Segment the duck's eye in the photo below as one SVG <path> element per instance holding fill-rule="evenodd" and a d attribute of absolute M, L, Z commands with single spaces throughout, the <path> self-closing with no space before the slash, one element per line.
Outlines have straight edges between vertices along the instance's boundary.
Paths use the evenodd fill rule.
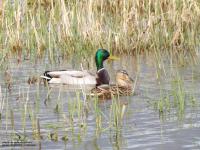
<path fill-rule="evenodd" d="M 128 75 L 128 74 L 125 70 L 121 70 L 121 73 Z"/>

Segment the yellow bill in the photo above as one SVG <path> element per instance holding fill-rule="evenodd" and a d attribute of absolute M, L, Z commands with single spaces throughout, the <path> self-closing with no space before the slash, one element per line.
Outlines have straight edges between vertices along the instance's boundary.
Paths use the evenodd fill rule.
<path fill-rule="evenodd" d="M 112 55 L 107 58 L 110 60 L 120 60 L 120 58 L 115 56 L 112 56 Z"/>

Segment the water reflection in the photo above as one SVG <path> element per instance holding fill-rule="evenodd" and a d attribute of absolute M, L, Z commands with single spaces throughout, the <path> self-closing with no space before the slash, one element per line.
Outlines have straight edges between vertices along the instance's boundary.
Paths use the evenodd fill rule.
<path fill-rule="evenodd" d="M 26 83 L 30 76 L 40 76 L 44 70 L 49 70 L 71 68 L 80 69 L 80 63 L 72 63 L 69 61 L 60 60 L 60 64 L 52 65 L 46 63 L 46 66 L 40 65 L 46 62 L 33 63 L 26 61 L 19 65 L 16 65 L 15 60 L 11 60 L 6 71 L 1 70 L 0 75 L 0 82 L 3 98 L 1 102 L 2 118 L 0 124 L 0 142 L 5 141 L 12 140 L 12 133 L 18 132 L 27 136 L 29 140 L 37 143 L 38 149 L 98 149 L 96 150 L 105 149 L 170 149 L 198 149 L 200 144 L 199 134 L 200 130 L 200 123 L 199 90 L 200 84 L 198 75 L 200 66 L 196 65 L 181 67 L 173 66 L 162 62 L 161 69 L 158 69 L 153 59 L 148 59 L 144 57 L 122 56 L 120 61 L 106 63 L 105 66 L 108 69 L 113 83 L 115 79 L 113 77 L 118 69 L 126 69 L 133 79 L 139 74 L 137 89 L 136 90 L 137 94 L 130 97 L 120 97 L 121 101 L 127 102 L 127 110 L 123 121 L 123 126 L 120 130 L 112 129 L 108 130 L 110 109 L 112 101 L 109 101 L 98 104 L 99 109 L 102 111 L 102 130 L 105 129 L 105 131 L 97 133 L 96 117 L 93 108 L 95 103 L 90 100 L 90 106 L 87 111 L 88 114 L 81 115 L 74 113 L 73 120 L 69 117 L 72 113 L 69 109 L 69 104 L 73 104 L 77 111 L 79 106 L 72 102 L 77 100 L 77 87 L 62 86 L 54 85 L 45 86 L 41 83 L 30 84 Z M 183 83 L 186 101 L 182 119 L 177 115 L 177 108 L 171 108 L 169 112 L 163 113 L 163 118 L 159 118 L 159 111 L 152 106 L 152 102 L 159 100 L 163 97 L 168 96 L 172 98 L 171 93 L 179 91 L 172 87 L 173 83 L 177 83 L 177 74 Z M 32 135 L 33 131 L 34 121 L 32 118 L 39 118 L 41 134 L 44 138 L 40 141 L 34 140 Z M 48 134 L 56 131 L 58 132 L 58 143 L 48 139 Z M 90 90 L 87 87 L 78 87 L 81 101 L 85 99 L 83 92 Z M 90 66 L 84 66 L 96 73 L 95 65 L 92 58 L 87 58 L 91 61 Z M 11 118 L 13 110 L 15 131 L 13 131 Z M 66 134 L 69 140 L 65 143 L 62 139 Z M 80 122 L 80 117 L 86 117 L 86 122 Z M 25 119 L 25 127 L 23 129 L 22 120 Z M 74 122 L 74 127 L 70 126 L 70 122 Z M 26 116 L 23 115 L 26 107 Z M 82 123 L 86 127 L 82 127 Z"/>

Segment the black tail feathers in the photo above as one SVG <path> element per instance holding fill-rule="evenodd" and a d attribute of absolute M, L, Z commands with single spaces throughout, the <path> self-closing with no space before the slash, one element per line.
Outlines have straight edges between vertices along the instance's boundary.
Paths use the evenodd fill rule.
<path fill-rule="evenodd" d="M 48 81 L 52 79 L 52 78 L 48 73 L 51 71 L 45 71 L 43 75 L 48 78 L 44 78 Z"/>

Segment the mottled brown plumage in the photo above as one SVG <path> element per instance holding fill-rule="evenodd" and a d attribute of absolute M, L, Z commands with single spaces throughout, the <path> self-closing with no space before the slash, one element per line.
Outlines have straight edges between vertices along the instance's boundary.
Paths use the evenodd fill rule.
<path fill-rule="evenodd" d="M 133 90 L 133 80 L 129 77 L 128 73 L 124 70 L 121 70 L 117 72 L 116 77 L 116 84 L 114 85 L 104 85 L 98 86 L 95 88 L 91 90 L 89 95 L 93 97 L 98 97 L 100 99 L 107 100 L 105 99 L 110 99 L 115 96 L 127 96 L 132 95 L 134 91 Z"/>

